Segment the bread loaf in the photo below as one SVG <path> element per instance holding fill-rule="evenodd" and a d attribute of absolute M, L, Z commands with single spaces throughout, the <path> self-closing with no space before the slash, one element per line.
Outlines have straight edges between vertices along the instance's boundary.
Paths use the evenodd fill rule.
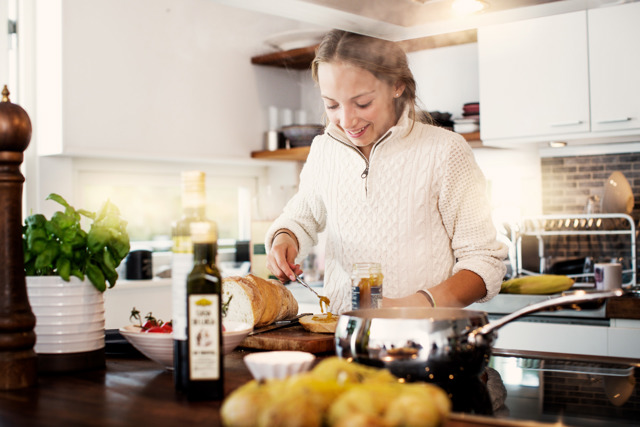
<path fill-rule="evenodd" d="M 250 274 L 243 277 L 228 277 L 223 279 L 223 301 L 227 301 L 232 296 L 225 319 L 245 322 L 257 327 L 263 326 L 295 316 L 298 311 L 298 303 L 292 293 L 283 285 L 279 282 L 274 280 L 267 280 Z"/>

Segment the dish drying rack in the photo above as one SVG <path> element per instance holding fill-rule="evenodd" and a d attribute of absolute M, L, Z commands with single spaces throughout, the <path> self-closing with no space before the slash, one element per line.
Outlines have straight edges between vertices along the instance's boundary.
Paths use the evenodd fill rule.
<path fill-rule="evenodd" d="M 558 236 L 610 236 L 619 235 L 629 237 L 629 252 L 628 256 L 630 266 L 626 269 L 623 264 L 623 287 L 635 287 L 637 271 L 636 248 L 636 227 L 632 217 L 625 214 L 573 214 L 571 215 L 546 215 L 526 217 L 515 227 L 511 231 L 511 242 L 515 245 L 516 267 L 517 276 L 526 275 L 538 275 L 544 273 L 548 267 L 545 252 L 545 237 Z M 523 268 L 522 255 L 522 236 L 535 236 L 538 241 L 538 250 L 540 258 L 540 271 L 531 271 Z M 594 276 L 593 272 L 567 275 L 577 281 L 585 278 L 590 279 Z"/>

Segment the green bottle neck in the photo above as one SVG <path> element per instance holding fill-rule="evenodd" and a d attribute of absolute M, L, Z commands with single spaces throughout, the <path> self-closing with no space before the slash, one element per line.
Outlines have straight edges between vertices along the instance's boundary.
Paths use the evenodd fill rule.
<path fill-rule="evenodd" d="M 206 265 L 214 264 L 216 259 L 217 253 L 217 242 L 209 242 L 207 243 L 194 243 L 194 264 L 208 264 Z"/>

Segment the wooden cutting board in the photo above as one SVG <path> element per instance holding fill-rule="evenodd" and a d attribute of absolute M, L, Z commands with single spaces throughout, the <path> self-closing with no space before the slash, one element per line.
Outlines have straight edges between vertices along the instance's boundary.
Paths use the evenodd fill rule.
<path fill-rule="evenodd" d="M 246 337 L 240 344 L 240 347 L 263 350 L 278 351 L 301 351 L 310 352 L 316 354 L 320 353 L 335 352 L 335 342 L 333 334 L 325 334 L 308 332 L 300 325 L 289 327 L 266 332 Z"/>

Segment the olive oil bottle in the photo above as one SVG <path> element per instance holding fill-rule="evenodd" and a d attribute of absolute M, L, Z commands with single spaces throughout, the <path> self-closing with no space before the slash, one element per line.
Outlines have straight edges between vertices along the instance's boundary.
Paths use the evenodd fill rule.
<path fill-rule="evenodd" d="M 209 223 L 214 230 L 217 225 L 206 218 L 205 173 L 200 171 L 184 171 L 181 176 L 182 184 L 182 214 L 180 219 L 172 225 L 172 312 L 174 348 L 174 385 L 179 390 L 185 380 L 181 377 L 183 371 L 179 368 L 185 365 L 188 356 L 187 339 L 187 277 L 194 264 L 193 245 L 190 226 L 194 223 Z"/>
<path fill-rule="evenodd" d="M 180 369 L 182 373 L 183 383 L 181 389 L 189 400 L 211 400 L 224 398 L 222 327 L 222 279 L 215 262 L 217 253 L 217 229 L 208 222 L 191 223 L 192 238 L 194 249 L 194 266 L 187 278 L 187 357 Z"/>

